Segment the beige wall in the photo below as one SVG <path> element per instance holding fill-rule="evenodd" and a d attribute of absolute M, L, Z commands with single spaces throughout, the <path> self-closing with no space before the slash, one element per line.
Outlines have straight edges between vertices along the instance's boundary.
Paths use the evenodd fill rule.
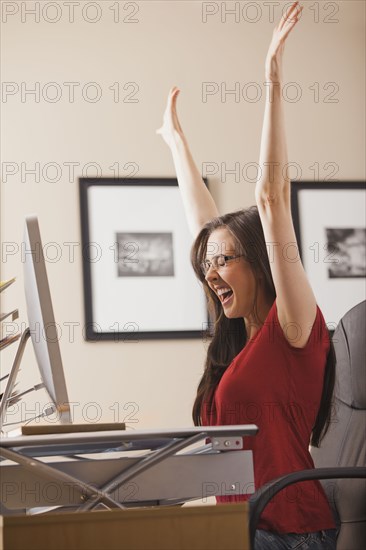
<path fill-rule="evenodd" d="M 120 2 L 120 22 L 115 22 L 117 2 L 97 1 L 100 19 L 94 23 L 87 22 L 98 14 L 94 5 L 81 1 L 75 6 L 74 23 L 70 22 L 70 10 L 64 2 L 41 2 L 40 23 L 21 7 L 34 8 L 34 2 L 2 2 L 2 81 L 19 87 L 20 91 L 2 98 L 2 168 L 19 170 L 2 182 L 1 242 L 20 245 L 25 214 L 38 213 L 44 242 L 58 242 L 64 251 L 61 260 L 47 265 L 56 318 L 61 327 L 70 322 L 84 323 L 81 254 L 71 263 L 64 242 L 81 242 L 77 178 L 88 162 L 97 163 L 105 176 L 112 176 L 111 165 L 135 162 L 140 176 L 174 176 L 173 165 L 167 148 L 155 131 L 160 125 L 168 91 L 171 85 L 178 85 L 182 91 L 179 108 L 182 122 L 199 167 L 206 163 L 223 163 L 229 169 L 239 162 L 241 171 L 257 161 L 264 101 L 263 70 L 264 58 L 271 34 L 270 9 L 274 10 L 276 21 L 280 13 L 278 2 L 240 3 L 239 21 L 221 11 L 221 2 L 175 1 Z M 300 167 L 302 180 L 314 179 L 314 163 L 320 166 L 320 180 L 331 174 L 325 163 L 337 164 L 336 177 L 344 181 L 364 179 L 365 121 L 364 101 L 365 87 L 365 4 L 359 1 L 341 2 L 305 2 L 302 20 L 286 45 L 285 76 L 289 83 L 286 110 L 290 159 Z M 190 426 L 191 407 L 204 360 L 206 344 L 200 340 L 164 341 L 141 341 L 137 344 L 85 343 L 79 328 L 72 343 L 65 330 L 60 342 L 70 399 L 75 403 L 75 421 L 82 421 L 83 412 L 91 417 L 96 411 L 87 403 L 98 402 L 103 421 L 122 420 L 128 414 L 132 428 Z M 222 213 L 254 203 L 254 183 L 217 173 L 210 180 L 212 192 Z M 17 283 L 5 294 L 2 309 L 19 306 L 22 322 L 26 321 L 21 255 L 16 253 L 1 258 L 2 279 L 17 276 Z M 61 179 L 53 184 L 43 178 L 37 184 L 33 175 L 20 173 L 39 162 L 41 170 L 50 162 L 59 163 Z M 22 367 L 22 386 L 38 381 L 33 353 L 29 346 Z M 210 95 L 203 102 L 202 89 L 206 81 L 223 90 L 239 86 L 241 94 L 237 103 L 233 95 Z M 81 88 L 92 81 L 98 83 L 102 92 L 101 100 L 93 104 L 82 98 Z M 56 81 L 63 93 L 58 103 L 47 102 L 47 85 Z M 22 102 L 21 89 L 31 87 L 40 82 L 41 94 L 39 103 L 28 94 Z M 122 89 L 129 81 L 138 86 L 135 104 L 124 101 L 132 88 Z M 78 82 L 74 102 L 70 103 L 66 82 Z M 120 82 L 121 98 L 115 103 L 110 86 Z M 80 163 L 71 182 L 66 163 Z M 10 364 L 14 350 L 3 353 L 4 364 Z M 251 101 L 255 89 L 263 94 L 257 102 Z M 211 15 L 203 22 L 203 10 L 217 10 Z M 52 24 L 46 21 L 59 16 L 60 20 Z M 290 101 L 296 91 L 299 95 L 298 101 Z M 35 396 L 32 401 L 45 400 L 45 396 Z M 235 2 L 226 2 L 228 10 Z"/>

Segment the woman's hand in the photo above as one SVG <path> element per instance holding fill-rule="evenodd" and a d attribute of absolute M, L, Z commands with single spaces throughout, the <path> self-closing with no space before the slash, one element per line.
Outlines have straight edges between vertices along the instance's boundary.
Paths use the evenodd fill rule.
<path fill-rule="evenodd" d="M 285 42 L 289 34 L 297 22 L 302 11 L 303 7 L 300 7 L 297 0 L 287 11 L 282 17 L 280 22 L 274 30 L 272 40 L 267 55 L 265 65 L 265 75 L 267 81 L 278 82 L 282 80 L 282 61 Z"/>
<path fill-rule="evenodd" d="M 170 148 L 172 155 L 180 191 L 188 225 L 192 235 L 195 238 L 201 230 L 204 224 L 215 217 L 219 215 L 215 204 L 212 197 L 209 192 L 195 163 L 182 129 L 179 122 L 176 110 L 176 101 L 180 91 L 177 87 L 173 87 L 169 92 L 166 109 L 164 113 L 163 125 L 155 132 L 161 135 Z"/>
<path fill-rule="evenodd" d="M 163 125 L 155 132 L 161 135 L 169 147 L 176 145 L 177 141 L 183 139 L 184 137 L 183 131 L 179 122 L 176 110 L 176 101 L 180 91 L 177 87 L 173 87 L 170 91 L 168 97 L 166 109 L 163 116 Z"/>

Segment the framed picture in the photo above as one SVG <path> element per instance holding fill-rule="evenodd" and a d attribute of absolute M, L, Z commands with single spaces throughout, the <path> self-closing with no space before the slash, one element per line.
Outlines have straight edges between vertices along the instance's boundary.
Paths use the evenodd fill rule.
<path fill-rule="evenodd" d="M 293 219 L 303 265 L 315 294 L 319 306 L 322 311 L 329 330 L 333 331 L 345 313 L 366 298 L 366 197 L 365 182 L 319 182 L 296 182 L 291 183 L 292 209 Z"/>
<path fill-rule="evenodd" d="M 140 339 L 185 338 L 201 338 L 208 325 L 208 319 L 205 295 L 200 283 L 196 278 L 190 262 L 190 251 L 193 241 L 186 221 L 177 180 L 165 178 L 124 179 L 108 178 L 80 178 L 79 183 L 82 237 L 85 317 L 86 323 L 85 332 L 87 340 L 136 341 Z"/>

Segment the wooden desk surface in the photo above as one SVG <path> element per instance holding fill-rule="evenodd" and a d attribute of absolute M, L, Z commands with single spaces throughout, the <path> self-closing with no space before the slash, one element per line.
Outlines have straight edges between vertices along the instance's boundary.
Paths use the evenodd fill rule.
<path fill-rule="evenodd" d="M 247 503 L 214 506 L 162 507 L 128 510 L 97 511 L 74 513 L 57 513 L 29 516 L 2 516 L 2 550 L 249 550 L 248 534 Z"/>

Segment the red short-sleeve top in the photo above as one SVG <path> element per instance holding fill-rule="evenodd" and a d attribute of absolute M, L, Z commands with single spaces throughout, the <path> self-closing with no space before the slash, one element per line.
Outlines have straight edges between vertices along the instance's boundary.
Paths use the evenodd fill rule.
<path fill-rule="evenodd" d="M 326 359 L 329 348 L 329 336 L 323 316 L 318 306 L 315 321 L 311 329 L 308 341 L 304 348 L 296 348 L 289 343 L 279 323 L 275 300 L 262 327 L 233 360 L 223 375 L 215 392 L 211 408 L 202 406 L 202 421 L 204 425 L 256 424 L 260 429 L 257 435 L 244 438 L 244 448 L 253 451 L 255 485 L 257 489 L 276 477 L 299 470 L 313 468 L 314 464 L 309 451 L 309 443 L 321 398 Z M 332 514 L 321 484 L 317 481 L 307 481 L 290 486 L 275 496 L 264 511 L 258 527 L 280 533 L 292 533 L 311 532 L 335 527 Z M 243 487 L 242 495 L 217 497 L 218 502 L 229 502 L 247 500 L 254 487 Z"/>

